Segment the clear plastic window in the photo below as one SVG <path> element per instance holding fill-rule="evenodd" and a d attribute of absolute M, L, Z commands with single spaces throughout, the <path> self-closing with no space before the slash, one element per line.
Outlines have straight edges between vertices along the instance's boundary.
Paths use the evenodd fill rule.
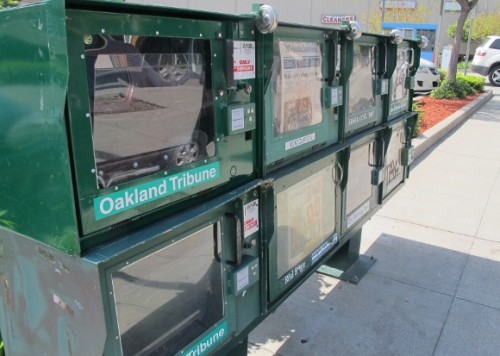
<path fill-rule="evenodd" d="M 277 239 L 278 253 L 277 259 L 278 267 L 278 279 L 305 258 L 334 232 L 335 228 L 335 186 L 332 176 L 333 166 L 331 165 L 317 173 L 277 194 Z"/>
<path fill-rule="evenodd" d="M 408 93 L 407 89 L 405 87 L 405 83 L 408 73 L 409 65 L 408 50 L 407 46 L 402 48 L 398 48 L 397 57 L 396 67 L 391 79 L 392 79 L 392 100 L 395 101 L 400 100 L 407 97 Z"/>
<path fill-rule="evenodd" d="M 98 186 L 103 188 L 141 176 L 190 163 L 214 155 L 214 115 L 211 85 L 210 62 L 210 41 L 201 39 L 94 35 L 85 38 L 87 68 L 93 137 Z"/>
<path fill-rule="evenodd" d="M 279 136 L 284 133 L 296 131 L 302 128 L 322 123 L 322 115 L 321 92 L 323 76 L 322 71 L 322 49 L 320 44 L 315 42 L 302 42 L 280 41 L 274 43 L 274 56 L 272 81 L 274 102 L 274 136 Z"/>
<path fill-rule="evenodd" d="M 372 193 L 371 177 L 372 167 L 369 165 L 374 152 L 375 146 L 376 145 L 370 144 L 351 151 L 349 162 L 348 176 L 346 198 L 346 213 L 349 214 L 355 209 L 370 198 Z"/>
<path fill-rule="evenodd" d="M 123 352 L 124 355 L 173 355 L 207 330 L 223 317 L 222 269 L 214 250 L 215 226 L 214 224 L 113 273 L 112 279 L 117 317 Z"/>
<path fill-rule="evenodd" d="M 356 112 L 362 110 L 368 109 L 375 106 L 375 66 L 374 53 L 375 49 L 373 46 L 369 46 L 354 44 L 353 68 L 349 80 L 349 113 Z"/>
<path fill-rule="evenodd" d="M 387 150 L 385 157 L 385 175 L 383 185 L 384 183 L 384 190 L 387 194 L 391 191 L 401 183 L 403 179 L 404 168 L 401 161 L 401 152 L 404 147 L 405 143 L 405 131 L 403 126 L 397 127 L 399 128 L 394 128 L 388 145 Z"/>

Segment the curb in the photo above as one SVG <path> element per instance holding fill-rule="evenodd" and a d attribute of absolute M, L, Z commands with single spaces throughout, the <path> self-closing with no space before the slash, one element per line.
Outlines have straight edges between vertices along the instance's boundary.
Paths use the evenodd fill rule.
<path fill-rule="evenodd" d="M 415 147 L 414 156 L 416 159 L 452 130 L 467 119 L 478 110 L 493 97 L 493 91 L 487 91 L 473 101 L 468 104 L 442 121 L 412 140 L 413 146 Z"/>

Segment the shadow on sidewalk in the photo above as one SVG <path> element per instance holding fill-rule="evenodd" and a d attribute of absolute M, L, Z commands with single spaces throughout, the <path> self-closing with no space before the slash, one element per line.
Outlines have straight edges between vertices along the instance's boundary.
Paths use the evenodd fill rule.
<path fill-rule="evenodd" d="M 312 276 L 250 335 L 249 355 L 276 355 L 291 356 L 314 355 L 430 355 L 486 354 L 496 355 L 500 347 L 500 301 L 497 297 L 500 283 L 500 263 L 495 261 L 382 233 L 367 251 L 366 255 L 373 255 L 379 260 L 357 286 L 318 274 Z"/>

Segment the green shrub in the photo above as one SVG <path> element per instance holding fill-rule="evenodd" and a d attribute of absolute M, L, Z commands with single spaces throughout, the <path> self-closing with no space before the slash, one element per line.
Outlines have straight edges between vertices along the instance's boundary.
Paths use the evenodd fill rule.
<path fill-rule="evenodd" d="M 432 91 L 430 95 L 432 98 L 439 99 L 461 99 L 466 97 L 469 93 L 474 92 L 470 85 L 464 80 L 457 79 L 454 83 L 446 80 L 442 81 L 440 86 Z"/>
<path fill-rule="evenodd" d="M 478 93 L 482 93 L 484 91 L 485 79 L 485 78 L 481 76 L 471 75 L 464 75 L 460 73 L 457 73 L 457 80 L 460 79 L 461 81 L 465 81 L 467 85 L 471 86 L 474 90 L 474 91 L 467 95 Z M 442 84 L 446 81 L 447 71 L 442 69 L 438 69 L 439 75 L 440 75 L 441 83 Z"/>
<path fill-rule="evenodd" d="M 463 76 L 457 76 L 456 80 L 463 89 L 466 97 L 467 96 L 472 95 L 476 93 L 476 91 Z"/>
<path fill-rule="evenodd" d="M 470 64 L 470 62 L 460 61 L 457 63 L 457 69 L 462 70 L 467 69 L 465 68 L 470 69 L 471 62 Z"/>
<path fill-rule="evenodd" d="M 421 119 L 423 112 L 418 101 L 414 101 L 412 105 L 412 110 L 417 113 L 417 117 L 412 131 L 412 138 L 413 138 L 417 137 L 420 133 Z"/>
<path fill-rule="evenodd" d="M 466 75 L 458 74 L 457 77 L 462 79 L 468 83 L 474 90 L 474 93 L 481 93 L 484 91 L 485 79 L 484 77 L 480 76 L 470 75 Z"/>
<path fill-rule="evenodd" d="M 440 80 L 442 83 L 443 79 L 444 81 L 447 75 L 447 70 L 442 69 L 438 69 L 438 71 L 440 76 Z"/>

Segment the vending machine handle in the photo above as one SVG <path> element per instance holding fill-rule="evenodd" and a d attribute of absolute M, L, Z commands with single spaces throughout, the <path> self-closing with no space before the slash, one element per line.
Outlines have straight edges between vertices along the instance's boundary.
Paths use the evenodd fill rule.
<path fill-rule="evenodd" d="M 213 251 L 214 259 L 218 262 L 220 263 L 221 261 L 221 257 L 218 244 L 219 237 L 220 233 L 219 228 L 219 224 L 214 224 L 213 243 Z"/>
<path fill-rule="evenodd" d="M 243 235 L 242 231 L 243 231 L 241 223 L 241 220 L 239 216 L 233 213 L 226 213 L 225 215 L 230 218 L 234 220 L 235 226 L 235 255 L 236 259 L 235 261 L 231 261 L 231 264 L 237 266 L 241 263 L 242 259 L 243 240 Z"/>
<path fill-rule="evenodd" d="M 380 77 L 382 77 L 386 75 L 388 71 L 388 48 L 387 43 L 384 43 L 384 52 L 385 56 L 384 61 L 384 70 Z"/>
<path fill-rule="evenodd" d="M 369 158 L 368 165 L 371 167 L 375 168 L 379 168 L 383 166 L 385 161 L 385 141 L 381 138 L 376 138 L 373 143 L 374 143 L 373 157 L 373 161 L 370 160 L 370 155 Z M 380 156 L 380 160 L 377 160 L 377 153 L 380 148 L 381 153 Z"/>
<path fill-rule="evenodd" d="M 330 52 L 331 58 L 328 58 L 328 75 L 327 82 L 329 86 L 331 86 L 336 78 L 337 74 L 337 70 L 336 70 L 338 58 L 337 51 L 337 41 L 333 40 L 329 43 L 331 44 L 330 48 Z"/>
<path fill-rule="evenodd" d="M 414 130 L 413 126 L 408 123 L 407 124 L 405 128 L 405 142 L 401 142 L 407 146 L 411 146 L 411 141 L 413 134 L 413 130 Z"/>
<path fill-rule="evenodd" d="M 378 48 L 377 46 L 373 46 L 372 48 L 371 55 L 372 53 L 371 70 L 373 76 L 377 76 L 377 62 L 378 52 Z"/>
<path fill-rule="evenodd" d="M 410 59 L 411 57 L 411 61 L 409 61 L 409 68 L 412 68 L 414 65 L 415 50 L 413 48 L 409 48 L 408 51 L 409 52 L 411 52 Z"/>
<path fill-rule="evenodd" d="M 343 179 L 344 173 L 344 171 L 341 164 L 337 161 L 335 164 L 335 166 L 333 168 L 332 177 L 333 175 L 333 180 L 335 184 L 339 184 Z M 337 173 L 338 171 L 338 175 Z"/>

